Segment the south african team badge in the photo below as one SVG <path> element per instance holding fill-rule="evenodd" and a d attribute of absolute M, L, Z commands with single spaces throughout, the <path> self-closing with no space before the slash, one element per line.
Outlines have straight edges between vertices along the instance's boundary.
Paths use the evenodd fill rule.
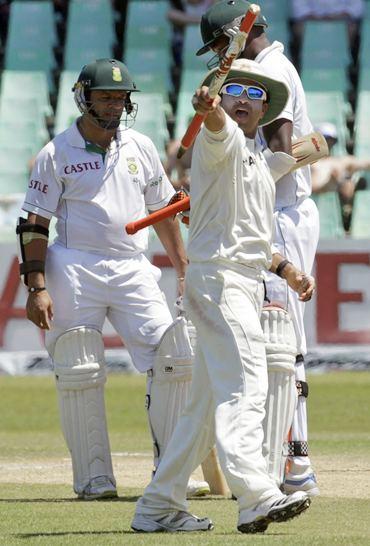
<path fill-rule="evenodd" d="M 130 174 L 134 175 L 138 174 L 138 167 L 136 163 L 136 159 L 133 157 L 129 157 L 131 158 L 127 158 L 127 162 L 128 168 Z"/>
<path fill-rule="evenodd" d="M 122 81 L 122 75 L 119 67 L 112 67 L 112 77 L 113 81 L 120 82 Z"/>

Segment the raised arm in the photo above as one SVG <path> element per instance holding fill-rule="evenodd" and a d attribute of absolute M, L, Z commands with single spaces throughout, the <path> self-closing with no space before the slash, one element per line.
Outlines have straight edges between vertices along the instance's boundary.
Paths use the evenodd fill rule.
<path fill-rule="evenodd" d="M 263 132 L 268 146 L 272 152 L 282 151 L 292 156 L 292 144 L 293 126 L 292 122 L 286 119 L 281 118 L 267 125 L 263 128 Z"/>

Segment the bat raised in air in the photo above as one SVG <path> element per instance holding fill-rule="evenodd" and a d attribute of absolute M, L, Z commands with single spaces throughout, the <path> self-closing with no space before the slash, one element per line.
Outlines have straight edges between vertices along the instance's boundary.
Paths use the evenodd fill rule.
<path fill-rule="evenodd" d="M 251 4 L 240 25 L 238 32 L 236 32 L 231 41 L 226 53 L 221 60 L 218 68 L 214 75 L 209 87 L 209 96 L 213 100 L 218 94 L 230 70 L 233 60 L 238 57 L 244 45 L 248 35 L 253 26 L 256 19 L 260 12 L 260 7 L 256 4 Z M 182 139 L 180 147 L 177 154 L 177 158 L 181 158 L 184 153 L 192 144 L 206 116 L 205 114 L 200 114 L 196 113 L 193 118 L 185 134 Z"/>
<path fill-rule="evenodd" d="M 229 496 L 230 492 L 224 476 L 220 467 L 220 464 L 217 456 L 217 452 L 214 446 L 202 464 L 202 469 L 205 481 L 209 484 L 210 488 L 210 493 L 216 495 Z"/>

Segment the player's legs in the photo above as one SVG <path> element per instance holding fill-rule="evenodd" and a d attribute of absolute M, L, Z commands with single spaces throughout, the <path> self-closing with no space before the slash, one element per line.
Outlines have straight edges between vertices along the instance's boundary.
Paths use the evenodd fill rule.
<path fill-rule="evenodd" d="M 115 329 L 122 338 L 137 370 L 145 373 L 152 368 L 156 354 L 157 348 L 165 331 L 172 324 L 173 319 L 163 295 L 158 285 L 158 281 L 160 277 L 160 270 L 152 265 L 143 255 L 127 259 L 107 261 L 107 274 L 110 278 L 107 294 L 109 305 L 107 316 Z"/>
<path fill-rule="evenodd" d="M 319 235 L 319 220 L 316 204 L 310 199 L 306 199 L 296 208 L 287 208 L 276 213 L 276 226 L 275 243 L 281 253 L 306 273 L 311 273 Z M 297 338 L 298 353 L 297 363 L 301 361 L 300 355 L 306 354 L 306 341 L 304 329 L 304 304 L 298 300 L 296 293 L 289 289 L 285 281 L 272 274 L 267 274 L 266 282 L 267 296 L 270 301 L 280 303 L 288 310 L 293 322 Z M 302 449 L 298 449 L 298 443 L 295 444 L 296 453 L 305 453 L 305 455 L 300 455 L 298 459 L 294 456 L 288 458 L 290 466 L 295 460 L 298 464 L 297 469 L 300 473 L 299 481 L 307 479 L 311 482 L 313 473 L 308 453 L 307 421 L 306 408 L 306 397 L 299 396 L 291 432 L 291 440 L 300 443 Z M 301 381 L 305 370 L 299 364 L 296 368 L 296 382 Z M 316 485 L 312 482 L 313 487 L 318 491 Z M 303 487 L 301 482 L 297 489 Z"/>
<path fill-rule="evenodd" d="M 288 518 L 295 516 L 294 510 L 307 502 L 305 495 L 291 500 L 282 495 L 267 473 L 267 468 L 262 452 L 264 406 L 267 387 L 266 361 L 259 312 L 263 291 L 260 281 L 227 271 L 220 272 L 216 266 L 208 267 L 208 274 L 203 274 L 201 266 L 192 264 L 188 269 L 186 298 L 188 312 L 197 329 L 198 342 L 190 402 L 178 423 L 166 452 L 155 476 L 138 503 L 132 526 L 135 530 L 148 531 L 161 530 L 158 525 L 173 513 L 176 518 L 188 507 L 185 501 L 185 484 L 190 472 L 202 459 L 213 444 L 214 434 L 209 432 L 215 427 L 216 442 L 222 468 L 231 490 L 237 498 L 243 519 L 240 523 L 243 532 L 249 532 L 258 511 L 254 513 L 255 508 L 271 500 L 264 508 L 265 528 L 268 524 L 267 516 L 279 500 L 283 501 L 284 507 L 277 508 L 279 513 L 290 511 Z M 179 529 L 175 523 L 166 529 L 174 531 L 190 529 Z M 203 423 L 206 423 L 207 443 L 203 433 Z"/>
<path fill-rule="evenodd" d="M 104 352 L 101 333 L 106 311 L 106 304 L 104 300 L 104 272 L 98 262 L 98 257 L 84 252 L 67 249 L 54 244 L 48 251 L 46 273 L 47 286 L 54 303 L 54 318 L 51 331 L 46 333 L 46 345 L 53 360 L 56 377 L 62 428 L 72 459 L 74 491 L 82 498 L 89 499 L 111 496 L 116 494 L 105 415 L 104 395 L 105 373 Z"/>
<path fill-rule="evenodd" d="M 284 490 L 287 494 L 299 490 L 305 490 L 311 497 L 319 495 L 319 489 L 317 485 L 316 478 L 309 461 L 308 452 L 308 442 L 306 401 L 309 391 L 306 379 L 303 356 L 300 355 L 297 359 L 295 368 L 296 374 L 296 385 L 298 398 L 297 409 L 294 416 L 288 448 L 288 463 L 284 481 Z"/>
<path fill-rule="evenodd" d="M 192 264 L 187 275 L 186 300 L 190 318 L 196 327 L 198 340 L 206 361 L 214 399 L 215 409 L 216 443 L 220 464 L 231 492 L 238 500 L 240 509 L 250 508 L 280 492 L 268 475 L 266 463 L 262 453 L 263 430 L 262 425 L 267 389 L 267 375 L 265 351 L 259 316 L 263 297 L 263 286 L 258 275 L 247 277 L 239 272 L 221 268 L 215 265 L 208 265 L 205 273 L 203 265 Z"/>
<path fill-rule="evenodd" d="M 188 507 L 186 500 L 186 488 L 191 472 L 197 467 L 214 445 L 215 440 L 214 419 L 214 407 L 208 374 L 202 351 L 198 349 L 196 355 L 194 363 L 193 376 L 188 404 L 178 421 L 164 456 L 151 482 L 146 489 L 144 495 L 137 503 L 136 514 L 151 516 L 156 516 L 170 512 L 181 511 L 186 511 Z"/>
<path fill-rule="evenodd" d="M 80 327 L 66 331 L 56 341 L 53 353 L 53 357 L 62 428 L 72 459 L 74 489 L 80 498 L 87 500 L 99 498 L 117 496 L 113 472 L 105 412 L 104 389 L 106 378 L 104 355 L 104 348 L 101 333 L 91 328 Z"/>
<path fill-rule="evenodd" d="M 292 322 L 287 312 L 283 309 L 272 305 L 264 307 L 261 316 L 261 323 L 264 335 L 266 351 L 268 376 L 268 392 L 266 402 L 266 415 L 263 423 L 264 433 L 263 451 L 267 461 L 269 473 L 279 488 L 283 482 L 285 466 L 288 452 L 288 436 L 292 423 L 297 401 L 297 392 L 295 384 L 295 365 L 297 348 L 296 343 L 296 338 Z"/>
<path fill-rule="evenodd" d="M 153 439 L 154 453 L 154 468 L 156 468 L 166 448 L 177 421 L 185 406 L 190 386 L 193 353 L 186 327 L 186 319 L 173 319 L 158 284 L 160 270 L 149 263 L 143 255 L 129 260 L 112 260 L 110 266 L 115 273 L 109 287 L 110 306 L 108 312 L 108 317 L 112 324 L 123 339 L 137 369 L 148 374 L 146 405 L 148 410 L 149 424 Z M 208 484 L 203 481 L 192 480 L 188 488 L 189 495 L 199 495 L 209 492 Z M 166 368 L 167 360 L 171 365 Z"/>

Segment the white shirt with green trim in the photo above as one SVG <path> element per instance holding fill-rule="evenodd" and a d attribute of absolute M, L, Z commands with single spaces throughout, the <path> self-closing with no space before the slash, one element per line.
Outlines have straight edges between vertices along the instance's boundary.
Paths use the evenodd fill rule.
<path fill-rule="evenodd" d="M 307 111 L 306 99 L 301 81 L 297 72 L 294 66 L 284 54 L 284 45 L 275 40 L 271 45 L 260 52 L 254 60 L 261 64 L 269 77 L 282 81 L 286 84 L 290 92 L 289 97 L 284 109 L 280 114 L 277 119 L 286 119 L 292 122 L 293 126 L 293 140 L 313 132 L 313 128 L 308 116 Z M 306 197 L 311 196 L 311 179 L 309 165 L 283 177 L 277 182 L 276 189 L 276 209 L 280 209 L 287 206 L 294 206 L 300 202 Z M 259 130 L 259 134 L 262 135 L 262 130 Z"/>
<path fill-rule="evenodd" d="M 263 155 L 256 147 L 254 140 L 246 138 L 236 123 L 227 114 L 224 128 L 219 133 L 212 132 L 203 126 L 195 142 L 193 153 L 191 172 L 191 203 L 189 237 L 187 249 L 190 262 L 219 261 L 226 265 L 242 265 L 261 269 L 270 268 L 272 256 L 271 244 L 273 225 L 273 213 L 275 197 L 275 185 Z"/>
<path fill-rule="evenodd" d="M 165 173 L 154 144 L 149 138 L 131 129 L 117 132 L 117 138 L 113 140 L 105 156 L 96 151 L 91 151 L 74 123 L 70 128 L 58 135 L 41 150 L 36 159 L 22 209 L 49 219 L 56 215 L 57 242 L 65 247 L 100 253 L 110 256 L 129 256 L 138 254 L 146 250 L 148 242 L 148 229 L 144 229 L 133 235 L 126 235 L 125 225 L 146 215 L 148 210 L 152 212 L 165 206 L 173 194 L 174 190 Z"/>

